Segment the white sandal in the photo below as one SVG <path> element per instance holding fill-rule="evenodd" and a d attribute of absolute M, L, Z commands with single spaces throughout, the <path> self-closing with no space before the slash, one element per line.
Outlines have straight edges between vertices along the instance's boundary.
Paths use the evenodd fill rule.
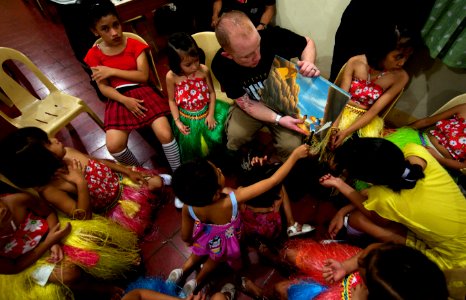
<path fill-rule="evenodd" d="M 231 283 L 227 283 L 222 287 L 223 288 L 219 291 L 224 294 L 227 293 L 229 295 L 229 299 L 227 300 L 234 300 L 236 292 L 236 290 L 235 286 Z"/>
<path fill-rule="evenodd" d="M 308 224 L 302 224 L 301 226 L 301 230 L 298 230 L 298 226 L 299 226 L 298 222 L 295 222 L 293 225 L 288 227 L 287 229 L 287 233 L 288 237 L 292 237 L 294 236 L 304 234 L 313 231 L 315 228 Z"/>

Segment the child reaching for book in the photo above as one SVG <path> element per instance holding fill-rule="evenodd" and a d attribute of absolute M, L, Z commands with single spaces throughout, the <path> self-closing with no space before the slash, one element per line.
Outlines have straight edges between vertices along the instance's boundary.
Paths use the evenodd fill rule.
<path fill-rule="evenodd" d="M 104 215 L 126 228 L 141 236 L 149 224 L 152 211 L 157 202 L 157 195 L 153 193 L 159 191 L 171 182 L 171 176 L 166 174 L 159 174 L 154 170 L 123 166 L 108 160 L 101 160 L 93 158 L 72 148 L 64 147 L 62 143 L 55 138 L 49 138 L 43 130 L 33 127 L 27 127 L 19 129 L 4 139 L 2 152 L 4 155 L 2 173 L 18 186 L 26 188 L 35 187 L 43 198 L 59 210 L 74 219 L 92 219 L 92 212 Z"/>
<path fill-rule="evenodd" d="M 220 262 L 226 262 L 233 268 L 238 270 L 241 266 L 241 256 L 239 243 L 242 225 L 238 206 L 247 201 L 254 198 L 275 186 L 280 184 L 298 160 L 308 155 L 309 145 L 302 145 L 295 149 L 288 159 L 271 177 L 233 192 L 224 189 L 225 179 L 220 169 L 205 159 L 198 159 L 184 164 L 174 173 L 173 182 L 173 188 L 176 195 L 186 204 L 182 210 L 182 239 L 191 246 L 192 254 L 181 268 L 173 270 L 170 274 L 168 280 L 178 283 L 184 279 L 207 257 L 195 279 L 190 280 L 183 286 L 184 293 L 188 295 L 197 290 L 196 287 L 205 282 L 206 277 L 217 267 Z"/>
<path fill-rule="evenodd" d="M 200 63 L 203 52 L 189 34 L 181 32 L 173 34 L 169 37 L 167 50 L 170 69 L 166 75 L 166 79 L 170 110 L 174 120 L 175 136 L 180 146 L 182 161 L 185 162 L 200 157 L 205 157 L 213 148 L 221 145 L 224 132 L 224 125 L 230 105 L 223 101 L 216 101 L 216 96 L 209 69 L 205 65 Z"/>
<path fill-rule="evenodd" d="M 315 229 L 307 224 L 300 224 L 295 221 L 291 208 L 290 201 L 284 185 L 277 185 L 266 192 L 240 205 L 241 214 L 243 225 L 243 230 L 246 241 L 252 246 L 256 247 L 265 246 L 274 248 L 280 244 L 278 241 L 283 238 L 282 213 L 284 214 L 287 226 L 286 235 L 291 237 L 307 233 Z M 268 178 L 281 166 L 281 163 L 272 164 L 267 161 L 267 157 L 254 157 L 251 161 L 252 169 L 239 179 L 240 186 L 249 186 L 255 183 Z"/>
<path fill-rule="evenodd" d="M 59 223 L 56 213 L 44 202 L 26 193 L 18 193 L 0 196 L 0 275 L 0 287 L 3 299 L 71 299 L 70 289 L 74 291 L 100 291 L 109 296 L 116 292 L 121 293 L 121 289 L 115 286 L 95 279 L 117 279 L 122 277 L 139 262 L 136 239 L 135 235 L 108 220 L 77 221 L 61 218 Z"/>
<path fill-rule="evenodd" d="M 128 165 L 140 165 L 133 153 L 127 147 L 130 132 L 134 129 L 150 126 L 161 144 L 166 157 L 173 172 L 180 165 L 179 149 L 166 116 L 170 113 L 167 101 L 157 94 L 154 89 L 147 84 L 149 76 L 149 67 L 147 58 L 144 52 L 149 46 L 122 34 L 122 27 L 115 7 L 110 0 L 99 0 L 89 8 L 89 25 L 92 32 L 98 37 L 102 37 L 102 42 L 92 47 L 84 59 L 93 72 L 92 79 L 96 81 L 99 89 L 107 98 L 104 123 L 106 132 L 106 146 L 111 155 L 119 162 Z"/>

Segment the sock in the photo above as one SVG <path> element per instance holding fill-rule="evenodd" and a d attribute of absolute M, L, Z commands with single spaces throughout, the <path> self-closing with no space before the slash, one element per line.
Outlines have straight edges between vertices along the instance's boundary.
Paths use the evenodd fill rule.
<path fill-rule="evenodd" d="M 162 147 L 169 164 L 173 172 L 174 171 L 180 166 L 180 157 L 179 148 L 177 143 L 175 139 L 172 140 L 172 141 L 166 144 L 162 144 Z"/>
<path fill-rule="evenodd" d="M 141 166 L 141 165 L 136 158 L 132 152 L 127 148 L 126 147 L 123 151 L 116 153 L 110 153 L 117 161 L 123 164 L 130 166 Z"/>

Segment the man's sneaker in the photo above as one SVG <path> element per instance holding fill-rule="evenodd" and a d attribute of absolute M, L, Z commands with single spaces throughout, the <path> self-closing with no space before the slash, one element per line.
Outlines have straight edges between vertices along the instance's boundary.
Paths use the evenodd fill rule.
<path fill-rule="evenodd" d="M 177 269 L 172 270 L 169 275 L 167 280 L 165 281 L 169 282 L 172 282 L 176 284 L 178 284 L 183 274 L 183 270 L 181 268 L 177 268 Z"/>

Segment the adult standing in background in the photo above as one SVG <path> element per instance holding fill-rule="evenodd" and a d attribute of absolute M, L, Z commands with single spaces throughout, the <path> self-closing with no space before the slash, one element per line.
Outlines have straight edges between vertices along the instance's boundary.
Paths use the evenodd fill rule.
<path fill-rule="evenodd" d="M 211 25 L 214 29 L 222 13 L 234 10 L 242 11 L 250 18 L 257 30 L 262 30 L 266 28 L 270 23 L 275 15 L 276 11 L 276 0 L 252 0 L 247 1 L 243 0 L 214 0 L 213 7 L 212 21 Z"/>
<path fill-rule="evenodd" d="M 340 24 L 335 35 L 335 41 L 330 76 L 329 80 L 333 82 L 337 76 L 341 68 L 351 57 L 366 53 L 368 48 L 380 37 L 381 32 L 385 32 L 396 25 L 402 28 L 407 28 L 409 31 L 419 35 L 422 28 L 433 5 L 434 0 L 384 0 L 380 1 L 366 0 L 351 0 L 342 15 Z M 368 21 L 369 17 L 374 17 L 374 21 Z"/>
<path fill-rule="evenodd" d="M 298 35 L 288 30 L 278 27 L 273 27 L 258 31 L 250 20 L 247 15 L 239 11 L 233 11 L 222 14 L 216 27 L 216 36 L 222 48 L 217 53 L 212 62 L 211 69 L 229 97 L 237 102 L 230 109 L 226 126 L 227 136 L 227 148 L 234 151 L 239 150 L 241 146 L 253 140 L 255 133 L 266 125 L 273 135 L 275 148 L 280 159 L 284 161 L 289 155 L 302 141 L 302 135 L 306 133 L 296 125 L 303 123 L 303 121 L 289 116 L 281 116 L 260 102 L 260 91 L 263 87 L 263 82 L 268 76 L 275 54 L 288 59 L 299 57 L 298 65 L 302 76 L 319 76 L 320 72 L 315 65 L 316 53 L 315 45 L 312 39 Z"/>

